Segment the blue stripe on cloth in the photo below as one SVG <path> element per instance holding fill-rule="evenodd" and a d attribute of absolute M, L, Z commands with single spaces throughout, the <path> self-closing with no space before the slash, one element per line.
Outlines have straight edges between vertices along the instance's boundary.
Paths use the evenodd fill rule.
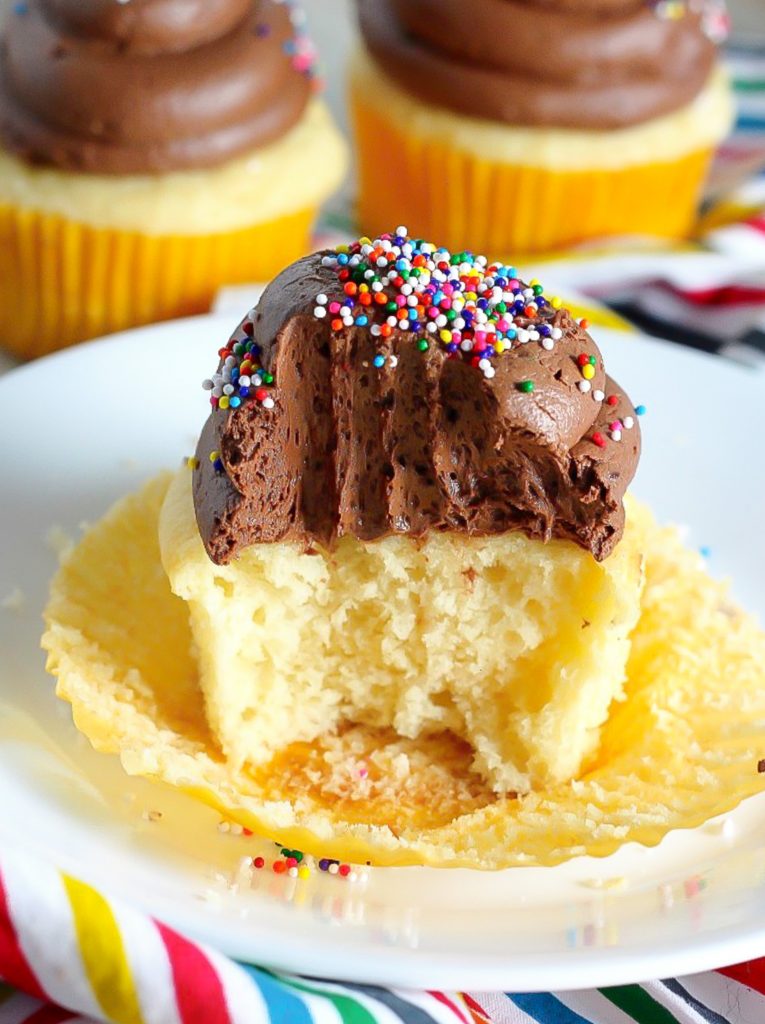
<path fill-rule="evenodd" d="M 381 987 L 346 983 L 345 988 L 362 994 L 385 1005 L 395 1013 L 404 1024 L 437 1024 L 435 1018 L 424 1009 L 409 1002 L 396 995 L 391 991 Z"/>
<path fill-rule="evenodd" d="M 544 993 L 514 994 L 507 993 L 508 997 L 516 1006 L 541 1024 L 593 1024 L 593 1022 L 581 1016 L 567 1007 L 552 994 Z"/>
<path fill-rule="evenodd" d="M 765 117 L 756 117 L 743 115 L 738 117 L 735 127 L 735 132 L 760 132 L 765 131 Z"/>
<path fill-rule="evenodd" d="M 240 962 L 240 966 L 247 972 L 259 990 L 266 1005 L 270 1020 L 274 1024 L 313 1024 L 314 1019 L 306 1004 L 305 1000 L 267 973 L 251 965 Z"/>

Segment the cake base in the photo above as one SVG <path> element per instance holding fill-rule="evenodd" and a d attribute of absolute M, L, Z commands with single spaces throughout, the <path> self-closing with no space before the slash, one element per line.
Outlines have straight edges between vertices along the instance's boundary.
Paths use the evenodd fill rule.
<path fill-rule="evenodd" d="M 221 287 L 267 280 L 312 248 L 311 235 L 318 208 L 341 180 L 346 160 L 345 145 L 322 100 L 313 100 L 300 122 L 281 139 L 214 168 L 141 175 L 96 175 L 29 165 L 0 147 L 0 334 L 3 346 L 22 358 L 34 358 L 83 340 L 159 321 L 207 312 Z"/>
<path fill-rule="evenodd" d="M 75 723 L 97 749 L 119 755 L 127 773 L 160 779 L 200 798 L 251 829 L 309 853 L 383 865 L 423 864 L 491 869 L 528 865 L 552 865 L 581 854 L 606 856 L 628 840 L 654 846 L 670 829 L 694 827 L 765 787 L 756 765 L 765 750 L 765 634 L 730 602 L 724 587 L 707 577 L 700 556 L 683 548 L 674 532 L 649 525 L 645 539 L 646 581 L 641 617 L 634 632 L 625 702 L 615 705 L 603 730 L 598 751 L 579 779 L 519 798 L 497 796 L 471 769 L 472 750 L 447 731 L 420 741 L 402 739 L 389 731 L 354 725 L 319 742 L 292 745 L 255 771 L 229 766 L 209 731 L 192 656 L 187 608 L 171 591 L 161 564 L 157 537 L 159 512 L 171 479 L 165 475 L 119 503 L 85 536 L 54 579 L 43 641 L 60 697 L 71 702 Z"/>
<path fill-rule="evenodd" d="M 192 471 L 184 466 L 173 479 L 159 519 L 160 554 L 173 591 L 187 603 L 208 720 L 230 764 L 265 764 L 284 744 L 333 734 L 347 721 L 375 728 L 391 727 L 400 736 L 417 740 L 448 730 L 468 743 L 474 752 L 473 766 L 497 793 L 526 793 L 574 778 L 595 747 L 612 702 L 622 697 L 630 635 L 639 615 L 643 581 L 642 512 L 636 507 L 614 552 L 602 562 L 571 540 L 554 539 L 546 543 L 517 531 L 481 536 L 432 531 L 420 539 L 400 534 L 365 542 L 347 534 L 330 550 L 288 542 L 251 545 L 226 565 L 213 564 L 203 546 L 192 500 Z"/>

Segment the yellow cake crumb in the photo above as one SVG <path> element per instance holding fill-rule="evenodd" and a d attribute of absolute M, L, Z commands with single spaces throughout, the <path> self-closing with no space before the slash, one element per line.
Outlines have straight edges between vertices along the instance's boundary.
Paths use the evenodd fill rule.
<path fill-rule="evenodd" d="M 700 555 L 684 548 L 674 531 L 647 522 L 643 544 L 647 572 L 641 615 L 632 637 L 625 700 L 613 707 L 592 760 L 578 779 L 520 798 L 496 795 L 471 768 L 469 747 L 449 732 L 419 742 L 362 726 L 279 753 L 271 763 L 250 772 L 227 763 L 208 726 L 191 647 L 187 608 L 171 591 L 158 554 L 158 518 L 171 479 L 164 475 L 116 505 L 82 540 L 53 581 L 43 641 L 60 696 L 71 703 L 75 723 L 97 749 L 118 754 L 127 772 L 162 780 L 215 806 L 222 816 L 307 853 L 381 865 L 423 864 L 491 869 L 531 865 L 553 865 L 579 854 L 605 856 L 629 840 L 653 846 L 671 829 L 694 827 L 735 807 L 744 798 L 765 789 L 765 776 L 757 771 L 765 734 L 765 634 L 733 604 L 725 587 L 707 576 Z"/>
<path fill-rule="evenodd" d="M 287 543 L 254 545 L 229 565 L 214 565 L 203 548 L 193 509 L 190 472 L 183 468 L 172 481 L 160 518 L 160 549 L 172 590 L 188 604 L 194 647 L 198 653 L 201 685 L 212 729 L 231 763 L 261 765 L 290 742 L 313 741 L 350 722 L 415 740 L 447 730 L 473 748 L 473 767 L 498 792 L 523 793 L 573 778 L 596 745 L 611 702 L 622 694 L 631 631 L 637 621 L 642 583 L 639 516 L 637 512 L 615 552 L 601 564 L 573 542 L 557 540 L 544 544 L 517 532 L 478 538 L 435 532 L 419 542 L 399 535 L 368 543 L 347 536 L 330 552 Z"/>

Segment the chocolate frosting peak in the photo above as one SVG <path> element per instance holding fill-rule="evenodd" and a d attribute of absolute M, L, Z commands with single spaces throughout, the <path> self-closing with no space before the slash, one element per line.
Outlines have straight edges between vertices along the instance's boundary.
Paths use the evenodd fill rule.
<path fill-rule="evenodd" d="M 676 110 L 693 100 L 707 82 L 716 56 L 712 37 L 719 37 L 725 26 L 724 8 L 718 0 L 673 4 L 673 17 L 662 14 L 668 4 L 643 0 L 465 0 L 357 0 L 361 31 L 369 49 L 381 68 L 410 92 L 430 103 L 467 115 L 517 125 L 609 130 L 633 125 Z"/>
<path fill-rule="evenodd" d="M 512 269 L 410 240 L 400 233 L 356 244 L 344 253 L 320 253 L 304 258 L 280 273 L 222 350 L 218 372 L 207 384 L 214 408 L 200 436 L 193 492 L 200 533 L 212 560 L 224 564 L 250 544 L 285 540 L 329 546 L 347 533 L 367 541 L 398 533 L 419 537 L 434 529 L 482 535 L 518 530 L 540 539 L 569 538 L 602 560 L 620 539 L 624 524 L 623 495 L 635 472 L 641 443 L 637 417 L 630 400 L 606 374 L 601 354 L 584 326 L 535 286 L 517 280 Z"/>
<path fill-rule="evenodd" d="M 288 3 L 271 0 L 29 0 L 9 14 L 0 52 L 0 137 L 7 148 L 30 162 L 79 171 L 114 174 L 155 173 L 215 165 L 283 135 L 300 117 L 312 92 L 312 53 L 308 42 L 296 26 L 296 14 Z"/>

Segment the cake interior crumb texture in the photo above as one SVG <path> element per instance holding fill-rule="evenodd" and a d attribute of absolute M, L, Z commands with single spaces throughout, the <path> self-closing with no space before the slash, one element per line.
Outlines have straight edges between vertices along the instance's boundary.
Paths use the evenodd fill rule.
<path fill-rule="evenodd" d="M 288 743 L 314 740 L 353 724 L 391 730 L 410 740 L 450 731 L 473 750 L 472 768 L 497 792 L 523 793 L 573 778 L 595 748 L 612 700 L 622 697 L 630 635 L 639 615 L 642 573 L 638 523 L 632 524 L 614 554 L 602 563 L 570 541 L 555 540 L 545 544 L 516 532 L 482 538 L 433 532 L 420 542 L 401 535 L 367 543 L 346 535 L 331 553 L 320 549 L 307 553 L 295 543 L 253 545 L 228 566 L 211 563 L 199 538 L 190 491 L 191 471 L 184 467 L 172 482 L 160 519 L 160 546 L 172 590 L 187 603 L 209 721 L 226 755 L 236 765 L 265 763 Z"/>
<path fill-rule="evenodd" d="M 377 865 L 423 864 L 491 869 L 515 866 L 552 865 L 581 854 L 605 856 L 629 840 L 653 846 L 671 829 L 694 827 L 765 788 L 765 775 L 757 772 L 765 726 L 765 633 L 735 606 L 723 585 L 708 576 L 701 555 L 684 547 L 673 530 L 658 527 L 646 509 L 631 504 L 629 518 L 642 524 L 645 581 L 639 621 L 632 633 L 624 700 L 613 702 L 597 748 L 574 780 L 518 797 L 497 794 L 472 767 L 472 748 L 448 730 L 411 740 L 388 729 L 350 724 L 312 742 L 294 741 L 263 765 L 237 767 L 226 759 L 207 722 L 185 603 L 172 594 L 160 561 L 157 520 L 170 482 L 165 474 L 119 502 L 78 544 L 53 579 L 43 642 L 60 697 L 71 704 L 75 724 L 99 751 L 118 754 L 127 773 L 159 779 L 213 805 L 228 819 L 306 853 Z"/>

